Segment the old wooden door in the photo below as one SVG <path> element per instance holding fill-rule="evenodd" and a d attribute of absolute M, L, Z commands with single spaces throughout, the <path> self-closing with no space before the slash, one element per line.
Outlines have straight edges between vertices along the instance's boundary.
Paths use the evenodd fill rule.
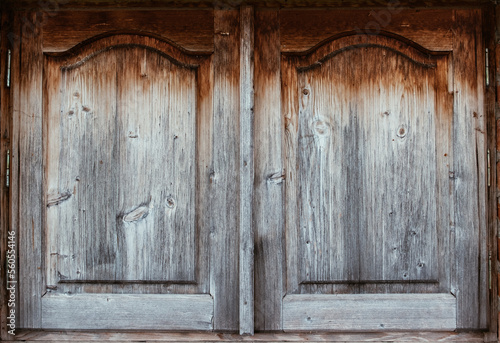
<path fill-rule="evenodd" d="M 68 329 L 233 330 L 237 329 L 238 278 L 234 226 L 234 163 L 238 145 L 232 143 L 233 123 L 226 118 L 238 107 L 238 86 L 231 78 L 238 65 L 233 61 L 238 55 L 237 35 L 215 37 L 218 48 L 214 49 L 214 29 L 226 32 L 238 25 L 238 13 L 234 11 L 166 11 L 91 11 L 44 13 L 43 24 L 32 34 L 23 33 L 20 43 L 21 69 L 14 65 L 14 82 L 20 93 L 14 108 L 22 114 L 14 124 L 19 131 L 19 148 L 13 150 L 14 162 L 20 166 L 20 175 L 15 175 L 13 187 L 19 186 L 19 214 L 12 225 L 20 231 L 20 299 L 18 328 Z M 35 13 L 19 13 L 17 20 L 42 21 Z M 25 120 L 26 113 L 33 113 L 34 120 Z M 214 141 L 214 131 L 224 132 Z"/>
<path fill-rule="evenodd" d="M 484 234 L 485 146 L 482 97 L 483 75 L 479 11 L 390 12 L 385 8 L 385 28 L 373 21 L 379 12 L 360 12 L 282 11 L 278 14 L 266 12 L 258 13 L 256 31 L 256 71 L 266 73 L 266 77 L 256 76 L 256 140 L 267 140 L 274 149 L 271 156 L 264 148 L 257 148 L 257 179 L 268 183 L 258 189 L 257 226 L 257 261 L 257 292 L 263 299 L 256 299 L 257 326 L 270 328 L 280 326 L 286 331 L 313 331 L 454 330 L 458 328 L 482 328 L 486 326 L 486 259 L 481 247 Z M 281 210 L 275 201 L 283 196 L 284 224 L 272 218 L 273 225 L 285 225 L 284 234 L 267 226 L 266 217 Z M 271 245 L 283 243 L 284 258 L 276 257 L 266 261 L 272 253 Z M 281 91 L 281 104 L 270 104 L 267 92 Z M 281 151 L 284 174 L 278 178 L 264 178 L 279 169 Z M 267 43 L 270 32 L 281 39 L 280 44 Z M 282 113 L 282 118 L 267 119 L 274 112 Z M 282 69 L 279 74 L 269 68 L 268 63 Z M 265 303 L 268 293 L 276 302 Z M 374 23 L 378 25 L 378 31 L 358 28 L 373 28 Z M 270 275 L 279 275 L 269 280 L 265 279 Z"/>
<path fill-rule="evenodd" d="M 68 11 L 41 14 L 19 11 L 14 22 L 21 40 L 13 52 L 13 118 L 11 227 L 19 236 L 19 272 L 18 327 L 34 329 L 136 329 L 237 331 L 242 325 L 258 330 L 311 331 L 357 331 L 482 329 L 487 327 L 487 268 L 485 216 L 486 172 L 485 120 L 483 113 L 483 56 L 480 10 L 404 11 L 392 8 L 373 32 L 373 18 L 381 18 L 380 12 L 258 9 L 245 12 L 245 34 L 240 35 L 240 10 Z M 27 20 L 42 23 L 28 34 L 20 29 Z M 251 278 L 254 229 L 255 233 L 255 283 Z"/>

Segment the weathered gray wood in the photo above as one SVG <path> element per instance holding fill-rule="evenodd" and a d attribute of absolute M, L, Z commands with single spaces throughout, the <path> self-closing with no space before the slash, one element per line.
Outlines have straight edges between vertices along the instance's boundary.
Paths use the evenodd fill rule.
<path fill-rule="evenodd" d="M 302 92 L 299 119 L 298 154 L 300 231 L 301 282 L 377 280 L 396 281 L 437 281 L 437 263 L 436 202 L 448 199 L 436 199 L 436 180 L 434 78 L 435 64 L 425 64 L 398 55 L 388 48 L 364 46 L 338 54 L 321 62 L 321 67 L 299 69 L 299 92 Z M 448 174 L 438 176 L 446 179 Z"/>
<path fill-rule="evenodd" d="M 453 231 L 454 211 L 454 202 L 452 182 L 449 177 L 450 174 L 453 170 L 453 128 L 452 124 L 453 112 L 453 75 L 450 68 L 452 56 L 451 54 L 444 58 L 436 60 L 435 93 L 435 102 L 436 106 L 435 117 L 436 131 L 435 129 L 436 156 L 438 156 L 436 169 L 438 175 L 443 175 L 444 177 L 437 178 L 436 189 L 436 197 L 442 200 L 437 203 L 436 215 L 437 215 L 438 248 L 439 288 L 439 292 L 446 293 L 451 290 L 451 282 L 454 272 L 454 235 Z"/>
<path fill-rule="evenodd" d="M 457 327 L 463 329 L 479 328 L 483 326 L 480 308 L 479 287 L 487 286 L 479 284 L 482 267 L 487 269 L 487 265 L 479 265 L 480 259 L 480 252 L 479 233 L 481 229 L 479 219 L 479 186 L 478 165 L 485 161 L 478 161 L 478 149 L 484 149 L 484 146 L 478 146 L 476 134 L 477 129 L 483 130 L 478 122 L 479 108 L 477 95 L 478 90 L 477 79 L 476 70 L 476 55 L 470 52 L 476 50 L 476 26 L 478 22 L 478 12 L 474 11 L 456 10 L 455 15 L 455 30 L 453 56 L 454 83 L 454 121 L 453 144 L 454 154 L 453 159 L 455 210 L 455 241 L 456 285 L 452 285 L 453 291 L 457 298 Z"/>
<path fill-rule="evenodd" d="M 239 199 L 240 203 L 239 234 L 240 238 L 239 245 L 239 285 L 240 289 L 239 298 L 239 331 L 241 335 L 247 334 L 254 335 L 254 237 L 253 214 L 254 162 L 254 56 L 254 9 L 250 6 L 240 7 L 240 128 L 240 186 Z"/>
<path fill-rule="evenodd" d="M 129 306 L 133 310 L 132 300 L 140 303 L 140 294 L 175 293 L 169 301 L 185 299 L 184 293 L 209 293 L 209 216 L 210 196 L 209 192 L 211 156 L 212 84 L 211 60 L 209 56 L 190 56 L 168 43 L 151 37 L 122 34 L 103 38 L 64 54 L 54 54 L 46 58 L 44 79 L 46 120 L 47 152 L 50 157 L 47 167 L 49 193 L 46 200 L 48 248 L 46 254 L 49 293 L 70 293 L 90 299 L 100 293 L 119 293 L 131 296 Z M 178 311 L 190 311 L 190 302 L 177 302 L 178 306 L 189 306 Z M 81 323 L 81 327 L 92 325 L 87 321 Z M 202 328 L 196 322 L 190 329 Z M 199 307 L 193 306 L 193 311 L 202 311 Z M 73 218 L 80 220 L 75 226 Z"/>
<path fill-rule="evenodd" d="M 43 329 L 86 329 L 90 330 L 109 329 L 120 329 L 141 328 L 153 330 L 212 330 L 213 300 L 210 295 L 167 295 L 92 294 L 66 295 L 62 294 L 56 295 L 45 295 L 42 300 L 43 312 L 42 325 Z"/>
<path fill-rule="evenodd" d="M 6 6 L 0 6 L 0 30 L 1 34 L 0 43 L 0 130 L 1 134 L 0 138 L 0 251 L 4 252 L 0 257 L 0 266 L 7 266 L 8 244 L 8 233 L 11 229 L 10 224 L 9 197 L 9 189 L 6 184 L 7 174 L 7 151 L 11 149 L 11 136 L 12 110 L 10 88 L 6 86 L 7 68 L 7 49 L 12 49 L 9 45 L 7 36 L 9 32 L 13 33 L 12 20 L 13 22 L 13 14 L 7 10 Z M 13 338 L 8 333 L 7 318 L 9 314 L 8 301 L 1 300 L 0 303 L 0 340 L 7 340 Z M 5 286 L 0 289 L 0 298 L 7 300 L 8 291 Z M 3 280 L 8 280 L 7 268 L 1 268 L 0 277 Z"/>
<path fill-rule="evenodd" d="M 20 316 L 16 327 L 29 328 L 36 328 L 41 326 L 41 296 L 44 289 L 44 282 L 42 274 L 42 229 L 44 212 L 42 199 L 44 190 L 43 171 L 42 104 L 42 70 L 43 66 L 42 43 L 42 36 L 36 12 L 26 12 L 20 16 L 34 25 L 24 25 L 22 34 L 20 50 L 20 64 L 22 69 L 14 87 L 18 89 L 18 98 L 14 103 L 13 116 L 18 118 L 16 125 L 17 133 L 19 152 L 12 157 L 19 159 L 12 167 L 19 166 L 18 190 L 19 212 L 15 214 L 19 219 L 13 222 L 19 229 L 17 238 L 19 247 L 19 281 L 18 285 L 19 305 L 18 312 Z"/>
<path fill-rule="evenodd" d="M 283 295 L 283 277 L 284 271 L 283 258 L 284 254 L 283 239 L 284 220 L 283 215 L 283 193 L 285 185 L 285 177 L 283 169 L 282 150 L 283 123 L 280 105 L 280 61 L 279 38 L 279 12 L 275 10 L 258 10 L 256 14 L 255 51 L 255 168 L 255 197 L 254 222 L 256 234 L 255 307 L 255 325 L 257 330 L 282 330 L 281 304 Z"/>
<path fill-rule="evenodd" d="M 238 263 L 239 251 L 239 173 L 240 169 L 239 148 L 239 103 L 240 99 L 239 88 L 240 61 L 239 50 L 240 44 L 239 21 L 239 12 L 235 10 L 218 10 L 214 12 L 215 45 L 213 58 L 214 78 L 213 163 L 211 175 L 211 245 L 210 291 L 215 300 L 214 317 L 214 330 L 239 330 L 239 305 Z"/>
<path fill-rule="evenodd" d="M 196 67 L 169 60 L 162 52 L 135 47 L 131 41 L 128 49 L 117 47 L 98 54 L 86 48 L 78 58 L 86 63 L 48 62 L 48 69 L 56 70 L 50 76 L 56 84 L 46 102 L 50 104 L 48 129 L 49 137 L 47 174 L 48 180 L 47 219 L 50 265 L 55 265 L 49 285 L 59 282 L 110 281 L 168 281 L 195 282 L 196 244 L 195 240 L 196 158 Z M 113 46 L 115 42 L 110 38 L 104 45 Z M 57 72 L 61 81 L 57 84 Z"/>
<path fill-rule="evenodd" d="M 450 196 L 442 190 L 449 187 L 449 171 L 440 166 L 447 163 L 446 153 L 436 146 L 444 136 L 450 138 L 451 122 L 451 108 L 446 84 L 448 71 L 446 55 L 431 57 L 393 38 L 381 36 L 351 36 L 332 41 L 300 61 L 294 56 L 283 59 L 284 114 L 286 119 L 288 180 L 287 185 L 287 259 L 295 259 L 293 251 L 299 252 L 298 261 L 289 263 L 287 292 L 335 292 L 437 292 L 436 284 L 449 292 L 449 277 L 440 277 L 440 263 L 437 258 L 437 249 L 447 250 L 447 240 L 441 240 L 445 245 L 438 248 L 438 236 L 448 235 L 446 228 L 437 230 L 440 223 L 449 221 Z M 438 88 L 436 78 L 439 63 L 439 72 L 444 78 Z M 296 131 L 298 126 L 298 137 L 291 139 Z M 438 114 L 442 120 L 436 125 Z"/>
<path fill-rule="evenodd" d="M 350 331 L 354 330 L 359 331 L 404 330 L 431 330 L 442 331 L 455 329 L 456 321 L 456 301 L 454 296 L 449 294 L 374 294 L 366 295 L 358 294 L 354 295 L 287 295 L 283 302 L 283 330 L 288 331 L 306 331 L 323 330 Z"/>
<path fill-rule="evenodd" d="M 478 283 L 479 293 L 479 309 L 478 328 L 487 329 L 489 320 L 488 310 L 489 290 L 489 267 L 488 254 L 491 250 L 488 237 L 488 219 L 487 202 L 488 188 L 487 179 L 488 175 L 487 166 L 487 119 L 485 109 L 485 50 L 485 46 L 482 32 L 483 28 L 482 20 L 482 14 L 480 10 L 473 11 L 475 17 L 474 21 L 475 31 L 476 58 L 477 106 L 477 115 L 475 127 L 475 137 L 477 146 L 478 192 L 478 201 L 479 235 L 478 240 L 479 262 L 480 266 Z"/>
<path fill-rule="evenodd" d="M 269 333 L 257 333 L 253 336 L 241 336 L 237 334 L 219 333 L 196 333 L 184 332 L 180 333 L 170 332 L 102 332 L 96 331 L 92 332 L 56 331 L 45 330 L 36 332 L 30 331 L 22 331 L 15 337 L 28 342 L 52 342 L 59 340 L 85 342 L 91 342 L 108 340 L 121 342 L 132 341 L 159 342 L 178 342 L 182 341 L 193 342 L 209 342 L 218 341 L 223 342 L 227 341 L 236 342 L 349 342 L 463 342 L 471 343 L 476 342 L 484 342 L 484 332 L 440 332 L 418 331 L 394 332 L 348 333 L 331 333 L 327 332 L 309 333 L 285 333 L 281 332 Z"/>

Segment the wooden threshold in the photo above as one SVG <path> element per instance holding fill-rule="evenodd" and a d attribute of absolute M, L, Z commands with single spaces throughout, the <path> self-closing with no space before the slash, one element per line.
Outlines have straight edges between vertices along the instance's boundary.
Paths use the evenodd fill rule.
<path fill-rule="evenodd" d="M 279 332 L 275 333 L 257 333 L 253 336 L 241 336 L 235 333 L 193 332 L 168 332 L 152 331 L 148 332 L 132 331 L 53 331 L 17 330 L 15 340 L 29 342 L 48 342 L 61 341 L 84 342 L 109 341 L 116 342 L 242 342 L 471 342 L 485 342 L 486 333 L 480 332 L 396 332 L 374 333 L 295 333 L 291 334 Z"/>

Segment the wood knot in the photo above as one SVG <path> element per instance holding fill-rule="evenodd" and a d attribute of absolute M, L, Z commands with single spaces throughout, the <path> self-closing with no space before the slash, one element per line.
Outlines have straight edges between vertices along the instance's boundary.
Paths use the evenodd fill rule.
<path fill-rule="evenodd" d="M 304 94 L 302 95 L 308 96 L 310 93 L 311 92 L 307 89 L 303 89 L 302 93 Z"/>
<path fill-rule="evenodd" d="M 400 138 L 404 138 L 407 134 L 407 130 L 403 125 L 401 126 L 400 127 L 397 132 L 397 136 Z"/>
<path fill-rule="evenodd" d="M 329 135 L 330 131 L 328 123 L 325 122 L 321 120 L 318 120 L 314 122 L 313 126 L 316 133 L 321 136 L 325 136 Z"/>
<path fill-rule="evenodd" d="M 139 221 L 147 217 L 149 213 L 150 207 L 146 205 L 142 205 L 133 210 L 127 214 L 123 216 L 123 222 L 129 223 Z"/>
<path fill-rule="evenodd" d="M 175 201 L 173 197 L 172 196 L 168 196 L 170 197 L 167 197 L 166 202 L 166 206 L 171 209 L 175 208 Z"/>

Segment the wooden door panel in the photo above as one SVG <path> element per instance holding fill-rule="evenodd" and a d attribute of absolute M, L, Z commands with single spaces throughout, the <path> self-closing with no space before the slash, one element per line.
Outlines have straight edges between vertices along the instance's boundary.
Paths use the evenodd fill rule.
<path fill-rule="evenodd" d="M 450 260 L 439 260 L 436 252 L 449 250 L 444 227 L 449 225 L 451 212 L 449 170 L 451 155 L 443 141 L 450 138 L 451 121 L 442 118 L 451 118 L 451 99 L 448 95 L 448 58 L 447 54 L 428 56 L 393 37 L 356 36 L 350 35 L 326 45 L 306 58 L 285 57 L 284 66 L 291 68 L 292 80 L 284 80 L 286 87 L 296 79 L 295 90 L 298 125 L 296 143 L 290 142 L 287 154 L 291 176 L 298 183 L 289 185 L 286 191 L 297 192 L 296 198 L 287 198 L 287 212 L 290 217 L 297 213 L 297 228 L 292 220 L 288 225 L 290 250 L 297 252 L 298 267 L 288 270 L 288 276 L 298 293 L 311 293 L 310 285 L 317 287 L 314 293 L 350 293 L 381 292 L 381 285 L 386 292 L 417 291 L 437 291 L 448 287 Z"/>
<path fill-rule="evenodd" d="M 48 235 L 50 264 L 53 268 L 49 285 L 54 285 L 58 282 L 126 280 L 195 282 L 195 190 L 196 184 L 195 165 L 196 67 L 176 64 L 156 52 L 140 47 L 127 48 L 123 47 L 105 51 L 91 57 L 83 63 L 60 67 L 61 90 L 46 102 L 59 107 L 61 111 L 51 111 L 48 126 L 51 144 L 47 152 L 48 171 L 47 176 L 49 197 L 47 205 Z M 57 68 L 57 62 L 48 62 L 47 66 Z"/>
<path fill-rule="evenodd" d="M 437 178 L 449 181 L 448 172 L 437 175 L 437 164 L 446 157 L 436 155 L 436 138 L 442 136 L 442 132 L 436 132 L 436 115 L 441 112 L 434 100 L 447 89 L 436 90 L 436 62 L 415 60 L 386 45 L 360 43 L 330 54 L 318 64 L 298 68 L 298 87 L 301 91 L 299 112 L 298 157 L 300 236 L 301 283 L 357 283 L 389 281 L 437 282 L 439 269 L 436 256 L 438 220 L 436 203 L 449 200 L 439 196 Z"/>
<path fill-rule="evenodd" d="M 451 330 L 457 327 L 457 301 L 453 286 L 453 257 L 455 247 L 449 233 L 453 231 L 454 212 L 453 185 L 453 98 L 450 94 L 453 85 L 450 53 L 429 51 L 395 34 L 363 35 L 349 32 L 327 42 L 306 55 L 288 53 L 282 55 L 282 69 L 283 113 L 286 119 L 285 145 L 287 169 L 286 201 L 287 289 L 283 302 L 283 328 L 288 331 L 315 330 L 375 330 L 400 329 Z"/>
<path fill-rule="evenodd" d="M 200 179 L 206 168 L 198 162 L 200 151 L 206 151 L 198 145 L 210 138 L 210 127 L 201 130 L 197 125 L 211 115 L 211 90 L 208 82 L 211 59 L 208 55 L 193 57 L 166 42 L 147 36 L 119 34 L 97 39 L 65 53 L 46 54 L 44 68 L 44 97 L 47 138 L 46 153 L 46 217 L 45 234 L 47 245 L 45 249 L 47 293 L 42 299 L 42 327 L 66 329 L 155 328 L 185 330 L 206 330 L 212 328 L 214 300 L 209 293 L 208 242 L 209 229 L 205 221 L 199 221 L 199 210 L 208 207 L 208 179 Z M 143 322 L 134 322 L 134 316 L 144 316 Z M 71 311 L 79 313 L 66 319 Z"/>

